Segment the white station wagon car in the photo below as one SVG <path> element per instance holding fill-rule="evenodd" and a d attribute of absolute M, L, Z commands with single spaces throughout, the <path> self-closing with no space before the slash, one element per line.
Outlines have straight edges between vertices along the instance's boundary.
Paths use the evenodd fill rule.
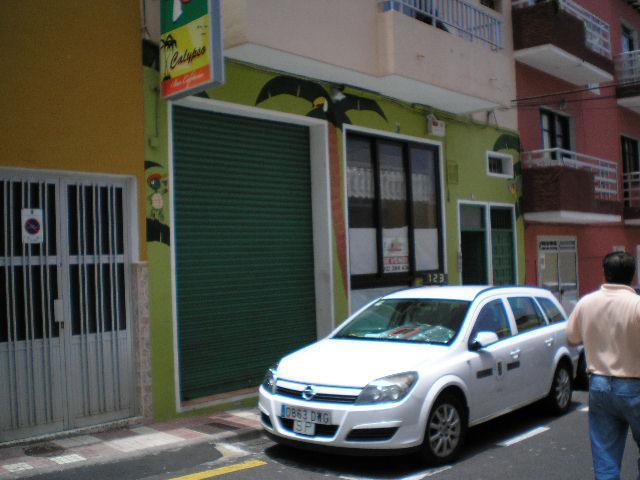
<path fill-rule="evenodd" d="M 543 398 L 556 413 L 565 413 L 570 404 L 579 351 L 567 346 L 565 331 L 566 318 L 563 309 L 550 292 L 539 288 L 519 287 L 500 288 L 465 286 L 461 287 L 426 287 L 403 290 L 376 300 L 354 314 L 328 337 L 286 356 L 268 371 L 259 391 L 259 406 L 264 430 L 275 442 L 301 447 L 321 448 L 340 453 L 404 453 L 417 450 L 431 463 L 449 462 L 458 455 L 468 428 Z"/>

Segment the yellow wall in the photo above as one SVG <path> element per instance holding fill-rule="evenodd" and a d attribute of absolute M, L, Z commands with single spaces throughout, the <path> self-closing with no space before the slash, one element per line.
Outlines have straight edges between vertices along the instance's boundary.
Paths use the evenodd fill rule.
<path fill-rule="evenodd" d="M 62 1 L 29 0 L 22 2 L 0 1 L 0 43 L 2 50 L 2 68 L 0 74 L 0 96 L 4 108 L 0 117 L 0 166 L 136 175 L 139 195 L 140 245 L 141 259 L 145 258 L 144 166 L 142 62 L 139 2 L 134 0 L 66 0 Z"/>

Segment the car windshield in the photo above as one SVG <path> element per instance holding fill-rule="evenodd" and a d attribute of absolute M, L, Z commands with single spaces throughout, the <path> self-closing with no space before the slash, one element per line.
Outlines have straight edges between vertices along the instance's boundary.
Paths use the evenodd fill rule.
<path fill-rule="evenodd" d="M 445 299 L 380 299 L 358 314 L 353 320 L 336 334 L 333 338 L 340 338 L 430 343 L 448 345 L 454 340 L 460 329 L 471 302 Z"/>

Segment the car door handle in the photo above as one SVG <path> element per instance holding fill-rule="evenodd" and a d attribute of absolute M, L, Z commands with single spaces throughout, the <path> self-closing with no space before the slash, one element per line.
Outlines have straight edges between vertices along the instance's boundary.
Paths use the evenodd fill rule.
<path fill-rule="evenodd" d="M 520 349 L 516 349 L 512 351 L 511 350 L 510 354 L 514 359 L 518 359 L 521 351 Z"/>
<path fill-rule="evenodd" d="M 551 347 L 552 346 L 554 342 L 554 338 L 549 338 L 545 340 L 545 344 L 549 347 Z"/>

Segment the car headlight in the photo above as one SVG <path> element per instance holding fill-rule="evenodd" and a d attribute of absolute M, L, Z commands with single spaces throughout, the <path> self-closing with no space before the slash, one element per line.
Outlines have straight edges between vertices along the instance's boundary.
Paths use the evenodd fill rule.
<path fill-rule="evenodd" d="M 278 366 L 278 362 L 277 362 L 269 368 L 266 373 L 263 381 L 262 386 L 270 393 L 275 393 L 276 383 L 276 374 Z"/>
<path fill-rule="evenodd" d="M 396 374 L 378 379 L 371 382 L 364 388 L 356 400 L 355 404 L 371 404 L 387 402 L 395 402 L 400 400 L 406 396 L 418 379 L 418 374 L 415 372 L 405 372 L 407 373 Z"/>

